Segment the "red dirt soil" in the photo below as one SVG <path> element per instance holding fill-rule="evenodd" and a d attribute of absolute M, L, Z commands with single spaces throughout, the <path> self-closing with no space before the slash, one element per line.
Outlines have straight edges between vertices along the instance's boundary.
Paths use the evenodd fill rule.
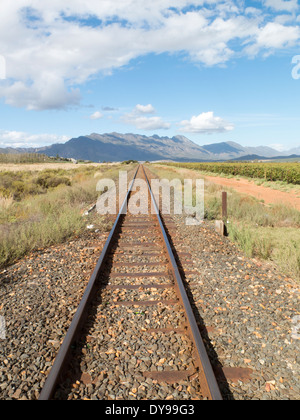
<path fill-rule="evenodd" d="M 284 192 L 261 186 L 257 186 L 253 181 L 249 181 L 244 179 L 236 180 L 238 179 L 229 179 L 220 177 L 208 176 L 203 177 L 209 181 L 213 183 L 231 188 L 235 190 L 240 193 L 248 194 L 260 200 L 264 200 L 265 204 L 276 204 L 281 203 L 286 205 L 290 205 L 300 211 L 300 199 L 299 197 L 300 193 L 294 191 L 288 192 Z"/>

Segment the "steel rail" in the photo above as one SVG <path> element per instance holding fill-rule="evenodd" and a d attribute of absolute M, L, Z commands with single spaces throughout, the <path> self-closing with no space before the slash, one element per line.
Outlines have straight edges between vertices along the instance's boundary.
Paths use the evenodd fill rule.
<path fill-rule="evenodd" d="M 60 377 L 64 371 L 67 359 L 71 349 L 71 347 L 82 327 L 86 314 L 86 310 L 93 298 L 96 284 L 104 264 L 106 258 L 111 248 L 113 237 L 120 222 L 122 216 L 125 212 L 130 194 L 139 169 L 139 166 L 136 171 L 121 208 L 116 219 L 113 227 L 103 249 L 94 271 L 85 290 L 84 294 L 72 321 L 65 338 L 55 359 L 54 363 L 45 383 L 38 400 L 50 400 L 53 396 Z"/>
<path fill-rule="evenodd" d="M 192 339 L 197 350 L 197 354 L 200 362 L 201 389 L 203 394 L 211 400 L 222 400 L 222 396 L 211 364 L 205 347 L 188 297 L 186 291 L 183 281 L 166 232 L 160 213 L 147 176 L 144 167 L 142 166 L 151 197 L 151 200 L 159 223 L 164 244 L 170 261 L 173 274 L 177 284 L 181 302 L 185 310 L 188 322 L 188 327 L 190 331 Z"/>
<path fill-rule="evenodd" d="M 69 328 L 66 336 L 57 355 L 52 368 L 47 378 L 38 400 L 50 400 L 54 395 L 58 383 L 66 368 L 72 345 L 80 332 L 87 314 L 87 309 L 93 298 L 96 290 L 96 285 L 108 254 L 111 249 L 115 233 L 120 224 L 122 215 L 126 214 L 127 206 L 130 195 L 140 167 L 140 165 L 137 169 L 117 218 L 106 242 L 100 257 Z M 189 324 L 188 328 L 195 346 L 199 360 L 200 378 L 201 389 L 204 396 L 212 400 L 223 400 L 211 365 L 194 315 L 189 300 L 168 238 L 147 176 L 144 167 L 142 167 L 149 190 L 151 199 L 160 228 L 160 232 L 164 246 L 169 258 L 170 266 L 173 276 L 176 281 L 175 286 L 178 292 L 181 303 L 185 310 L 187 320 Z"/>

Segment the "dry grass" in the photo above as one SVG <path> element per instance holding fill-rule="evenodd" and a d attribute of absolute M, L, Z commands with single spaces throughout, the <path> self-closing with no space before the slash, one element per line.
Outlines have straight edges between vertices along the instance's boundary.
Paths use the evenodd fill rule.
<path fill-rule="evenodd" d="M 0 172 L 7 171 L 17 172 L 20 171 L 34 171 L 55 170 L 60 169 L 67 170 L 71 170 L 83 168 L 88 164 L 77 163 L 79 164 L 67 163 L 61 162 L 63 163 L 53 163 L 21 164 L 0 164 Z M 90 163 L 88 166 L 103 168 L 110 166 L 117 165 L 115 164 L 110 164 Z"/>
<path fill-rule="evenodd" d="M 54 181 L 66 174 L 54 172 L 58 170 L 39 172 L 38 178 L 43 184 L 51 182 L 51 187 L 44 189 L 42 194 L 32 193 L 23 194 L 18 201 L 14 200 L 12 194 L 0 197 L 0 268 L 4 267 L 15 262 L 33 250 L 39 249 L 63 242 L 81 233 L 92 220 L 82 217 L 83 212 L 96 202 L 99 195 L 95 188 L 100 177 L 114 179 L 118 178 L 119 170 L 132 170 L 133 165 L 112 165 L 105 165 L 94 167 L 83 165 L 81 171 L 76 164 L 76 170 L 68 171 L 70 183 L 60 183 L 57 187 Z M 96 214 L 92 222 L 105 231 L 107 227 L 107 221 L 102 217 Z M 32 173 L 24 173 L 23 181 L 32 176 Z"/>
<path fill-rule="evenodd" d="M 14 200 L 12 195 L 8 196 L 9 197 L 4 197 L 0 195 L 0 211 L 3 210 L 8 210 L 11 205 L 12 205 Z"/>

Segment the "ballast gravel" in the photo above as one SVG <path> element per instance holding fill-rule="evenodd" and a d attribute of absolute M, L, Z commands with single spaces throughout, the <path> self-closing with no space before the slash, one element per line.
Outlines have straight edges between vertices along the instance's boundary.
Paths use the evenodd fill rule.
<path fill-rule="evenodd" d="M 78 239 L 58 246 L 36 252 L 14 265 L 0 272 L 0 317 L 5 320 L 5 339 L 0 339 L 0 400 L 15 399 L 27 400 L 37 399 L 57 353 L 79 303 L 108 235 L 91 232 L 87 232 Z"/>
<path fill-rule="evenodd" d="M 227 238 L 216 233 L 212 224 L 206 221 L 198 226 L 186 226 L 184 216 L 174 216 L 177 228 L 172 239 L 177 250 L 187 251 L 192 255 L 189 263 L 183 265 L 184 269 L 200 272 L 186 277 L 186 284 L 205 342 L 207 350 L 214 364 L 226 367 L 239 367 L 253 370 L 249 381 L 228 381 L 220 384 L 225 399 L 298 400 L 300 395 L 300 288 L 298 283 L 282 274 L 274 265 L 248 258 Z"/>
<path fill-rule="evenodd" d="M 300 332 L 300 293 L 299 284 L 283 275 L 273 266 L 244 256 L 242 252 L 226 238 L 219 236 L 209 221 L 197 226 L 186 226 L 184 217 L 174 216 L 177 228 L 170 229 L 176 252 L 191 255 L 181 259 L 183 270 L 192 273 L 185 276 L 185 282 L 206 347 L 214 366 L 246 368 L 252 372 L 248 380 L 219 380 L 224 399 L 247 400 L 298 400 L 300 393 Z M 0 399 L 32 400 L 37 399 L 47 376 L 108 235 L 90 231 L 69 243 L 36 252 L 9 268 L 0 272 Z M 141 330 L 149 327 L 147 321 L 156 310 L 159 314 L 158 323 L 151 328 L 167 328 L 181 326 L 184 320 L 178 307 L 171 320 L 169 313 L 164 317 L 160 307 L 130 308 L 116 304 L 109 308 L 107 303 L 113 297 L 120 300 L 122 291 L 113 294 L 111 290 L 107 290 L 101 295 L 102 302 L 95 311 L 103 331 L 102 338 L 95 334 L 97 327 L 92 323 L 81 356 L 81 376 L 72 389 L 71 394 L 76 398 L 159 399 L 196 398 L 199 391 L 196 379 L 191 379 L 190 387 L 179 384 L 172 386 L 165 384 L 159 386 L 152 379 L 140 377 L 138 382 L 134 379 L 137 372 L 146 369 L 173 368 L 174 358 L 169 352 L 170 339 L 179 352 L 189 348 L 189 343 L 182 344 L 182 335 L 174 333 L 165 338 L 156 333 L 146 335 L 137 331 L 137 322 Z M 154 257 L 155 251 L 145 252 L 138 255 L 118 255 L 118 261 L 139 262 L 151 262 L 164 261 L 160 256 Z M 126 330 L 121 330 L 117 338 L 110 335 L 110 325 L 116 317 L 126 320 Z M 86 372 L 87 362 L 92 363 L 93 351 L 103 351 L 102 365 L 94 365 L 94 372 Z M 126 351 L 124 364 L 120 365 L 117 360 L 125 350 L 124 345 L 134 334 L 136 342 L 135 347 Z M 191 361 L 183 352 L 180 362 L 182 367 L 192 370 Z M 165 289 L 159 294 L 166 299 L 173 298 L 171 290 Z M 141 279 L 129 278 L 124 284 L 140 284 Z M 118 372 L 117 380 L 112 365 L 113 361 Z M 160 347 L 155 347 L 155 334 L 160 343 Z M 134 300 L 134 291 L 129 291 L 128 297 Z M 150 283 L 152 278 L 144 278 L 144 284 Z M 164 284 L 168 282 L 167 276 L 159 281 Z M 120 280 L 114 278 L 114 284 L 118 285 Z M 141 342 L 150 341 L 141 347 Z"/>

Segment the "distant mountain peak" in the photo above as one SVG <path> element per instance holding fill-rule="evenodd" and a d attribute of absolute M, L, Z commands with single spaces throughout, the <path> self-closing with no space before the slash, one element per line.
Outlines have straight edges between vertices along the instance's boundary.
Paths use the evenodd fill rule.
<path fill-rule="evenodd" d="M 173 139 L 185 142 L 191 142 L 191 140 L 186 137 L 182 135 L 175 135 L 177 136 L 173 136 L 172 139 Z"/>
<path fill-rule="evenodd" d="M 244 147 L 237 143 L 232 141 L 216 143 L 201 146 L 195 143 L 183 135 L 177 135 L 170 138 L 166 136 L 162 137 L 156 134 L 148 136 L 131 133 L 124 134 L 116 132 L 102 134 L 94 133 L 76 138 L 73 138 L 64 144 L 55 144 L 51 146 L 43 147 L 36 149 L 15 149 L 9 148 L 0 150 L 3 153 L 19 152 L 23 153 L 27 151 L 32 152 L 43 153 L 49 156 L 56 156 L 57 154 L 61 157 L 95 161 L 95 162 L 110 161 L 122 161 L 132 159 L 142 161 L 170 160 L 177 161 L 216 161 L 238 159 L 244 156 L 256 156 L 269 158 L 281 155 L 287 155 L 293 153 L 281 153 L 269 147 Z M 292 150 L 294 154 L 298 153 L 299 147 Z"/>
<path fill-rule="evenodd" d="M 242 150 L 245 148 L 239 144 L 239 143 L 231 141 L 229 141 L 226 143 L 233 147 L 237 149 Z"/>

